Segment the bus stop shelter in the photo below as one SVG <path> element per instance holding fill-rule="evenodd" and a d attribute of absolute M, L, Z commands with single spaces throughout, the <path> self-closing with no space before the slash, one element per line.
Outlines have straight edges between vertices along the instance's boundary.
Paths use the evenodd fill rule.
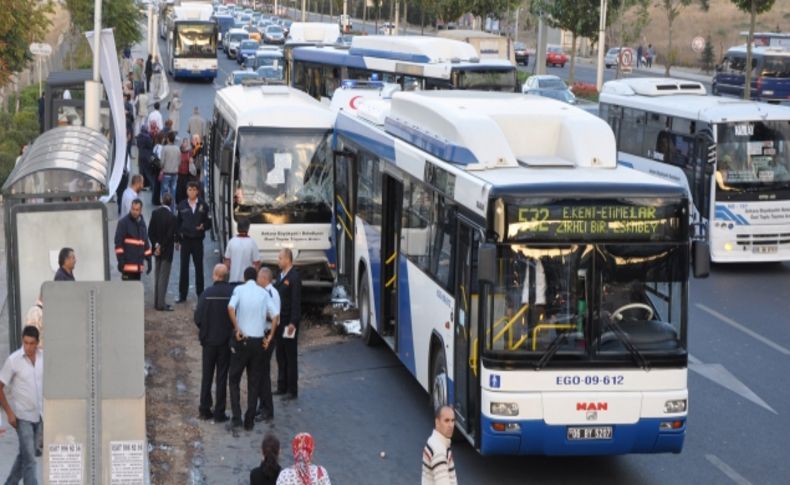
<path fill-rule="evenodd" d="M 64 126 L 51 129 L 38 137 L 12 171 L 2 188 L 5 205 L 5 219 L 9 316 L 9 343 L 11 352 L 19 347 L 26 312 L 41 295 L 41 287 L 44 282 L 52 280 L 58 267 L 58 255 L 62 247 L 74 248 L 77 259 L 75 279 L 86 281 L 109 281 L 109 257 L 106 206 L 98 200 L 100 196 L 106 193 L 112 157 L 110 142 L 100 133 L 81 126 Z"/>

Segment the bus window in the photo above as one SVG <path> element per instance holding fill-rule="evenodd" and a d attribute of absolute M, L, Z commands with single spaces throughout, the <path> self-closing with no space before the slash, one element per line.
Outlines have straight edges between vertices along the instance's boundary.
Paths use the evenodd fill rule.
<path fill-rule="evenodd" d="M 453 282 L 453 270 L 451 262 L 451 250 L 454 239 L 455 220 L 452 208 L 446 202 L 444 196 L 437 196 L 438 200 L 438 206 L 435 236 L 432 246 L 431 257 L 431 266 L 432 272 L 439 284 L 449 291 L 451 290 Z"/>
<path fill-rule="evenodd" d="M 648 113 L 646 119 L 644 130 L 644 146 L 639 154 L 653 159 L 668 161 L 669 147 L 669 142 L 666 138 L 666 134 L 669 127 L 668 116 L 655 113 Z"/>
<path fill-rule="evenodd" d="M 620 150 L 630 154 L 639 155 L 643 154 L 644 127 L 646 115 L 644 111 L 628 108 L 623 108 L 623 118 L 620 129 Z"/>
<path fill-rule="evenodd" d="M 775 78 L 790 78 L 790 57 L 786 56 L 765 56 L 763 59 L 763 63 L 761 71 L 761 76 Z"/>
<path fill-rule="evenodd" d="M 422 269 L 428 271 L 428 263 L 429 245 L 431 240 L 432 216 L 432 211 L 430 194 L 419 184 L 406 179 L 403 186 L 403 198 L 401 248 L 401 252 L 416 265 Z"/>
<path fill-rule="evenodd" d="M 720 187 L 739 192 L 762 188 L 767 189 L 785 187 L 790 181 L 790 121 L 763 121 L 746 123 L 723 123 L 718 126 L 718 172 L 716 177 Z M 726 194 L 719 192 L 725 198 Z"/>
<path fill-rule="evenodd" d="M 337 67 L 331 68 L 326 66 L 323 70 L 323 75 L 324 89 L 323 96 L 331 98 L 336 90 L 340 86 L 342 78 L 341 73 L 341 68 Z"/>
<path fill-rule="evenodd" d="M 375 227 L 381 227 L 381 222 L 382 186 L 379 160 L 376 156 L 366 152 L 361 152 L 358 161 L 358 168 L 359 172 L 358 181 L 358 186 L 357 213 L 367 223 Z"/>

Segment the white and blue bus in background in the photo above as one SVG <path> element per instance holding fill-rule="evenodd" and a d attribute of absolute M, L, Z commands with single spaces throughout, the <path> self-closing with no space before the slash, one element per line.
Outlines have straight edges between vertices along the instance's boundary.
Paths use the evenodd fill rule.
<path fill-rule="evenodd" d="M 183 3 L 173 8 L 172 19 L 172 26 L 168 38 L 167 52 L 169 57 L 167 67 L 168 71 L 174 79 L 188 78 L 210 80 L 216 79 L 218 67 L 217 50 L 218 29 L 216 22 L 212 19 L 213 11 L 211 4 L 197 3 Z"/>
<path fill-rule="evenodd" d="M 707 96 L 703 86 L 695 82 L 662 78 L 643 78 L 606 82 L 599 99 L 600 116 L 609 123 L 617 138 L 619 162 L 624 165 L 668 179 L 688 188 L 693 200 L 692 221 L 696 226 L 695 236 L 709 239 L 712 261 L 717 262 L 773 262 L 790 260 L 790 108 L 766 103 Z"/>
<path fill-rule="evenodd" d="M 249 234 L 257 242 L 263 265 L 276 266 L 278 251 L 286 246 L 293 250 L 294 264 L 300 269 L 306 300 L 328 301 L 334 281 L 334 251 L 331 244 L 332 196 L 332 160 L 331 141 L 334 113 L 301 91 L 284 86 L 269 86 L 252 83 L 224 88 L 218 91 L 215 98 L 209 150 L 210 162 L 209 198 L 212 202 L 214 227 L 222 254 L 228 240 L 236 234 L 237 221 L 244 217 L 251 222 Z"/>
<path fill-rule="evenodd" d="M 453 404 L 457 430 L 483 454 L 599 455 L 633 453 L 681 452 L 687 427 L 688 281 L 691 253 L 687 191 L 674 183 L 617 165 L 615 141 L 610 128 L 596 116 L 550 99 L 513 94 L 458 91 L 395 92 L 389 100 L 373 89 L 370 97 L 354 97 L 338 112 L 335 130 L 334 168 L 338 282 L 344 282 L 359 309 L 364 341 L 385 343 L 430 395 L 433 406 Z M 695 274 L 705 276 L 709 262 L 702 243 L 695 243 Z"/>
<path fill-rule="evenodd" d="M 515 66 L 510 61 L 499 59 L 480 59 L 476 49 L 470 44 L 456 40 L 435 37 L 370 35 L 366 36 L 354 36 L 350 47 L 313 46 L 295 48 L 287 58 L 289 75 L 287 79 L 290 85 L 306 92 L 318 99 L 329 100 L 344 80 L 376 80 L 400 84 L 404 90 L 420 90 L 451 89 L 514 92 L 519 90 Z"/>

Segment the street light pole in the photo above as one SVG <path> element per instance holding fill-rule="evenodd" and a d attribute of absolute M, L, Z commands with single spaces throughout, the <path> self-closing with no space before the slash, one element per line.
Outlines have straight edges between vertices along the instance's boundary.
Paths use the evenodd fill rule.
<path fill-rule="evenodd" d="M 306 0 L 302 0 L 301 19 L 302 22 L 306 22 Z"/>
<path fill-rule="evenodd" d="M 604 75 L 604 62 L 605 40 L 606 17 L 608 0 L 600 0 L 600 10 L 599 29 L 598 50 L 596 84 L 597 91 L 600 92 L 602 88 Z"/>
<path fill-rule="evenodd" d="M 102 0 L 94 0 L 94 30 L 93 34 L 94 38 L 93 53 L 93 72 L 92 81 L 85 81 L 85 126 L 97 131 L 101 131 L 100 115 L 100 109 L 102 86 L 101 82 L 100 69 L 101 33 Z"/>

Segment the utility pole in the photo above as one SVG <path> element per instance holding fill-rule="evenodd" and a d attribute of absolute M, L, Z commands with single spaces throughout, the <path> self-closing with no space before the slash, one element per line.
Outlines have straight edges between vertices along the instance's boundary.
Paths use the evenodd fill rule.
<path fill-rule="evenodd" d="M 600 10 L 599 29 L 598 50 L 596 85 L 598 92 L 600 92 L 602 88 L 604 75 L 604 61 L 606 17 L 608 0 L 600 0 Z"/>
<path fill-rule="evenodd" d="M 538 39 L 535 58 L 534 70 L 535 74 L 541 75 L 546 73 L 545 67 L 546 57 L 547 31 L 544 19 L 544 12 L 540 12 L 538 18 Z"/>
<path fill-rule="evenodd" d="M 519 28 L 519 20 L 520 6 L 516 6 L 515 16 L 514 37 L 514 43 L 518 42 Z"/>
<path fill-rule="evenodd" d="M 394 19 L 394 27 L 392 36 L 393 35 L 398 35 L 399 29 L 399 20 L 400 6 L 400 2 L 399 0 L 395 0 L 394 6 L 395 4 Z"/>
<path fill-rule="evenodd" d="M 306 0 L 302 0 L 301 16 L 301 20 L 302 22 L 306 22 Z"/>
<path fill-rule="evenodd" d="M 102 88 L 100 73 L 100 67 L 101 31 L 102 0 L 94 0 L 94 45 L 92 66 L 93 70 L 92 81 L 85 81 L 85 126 L 97 131 L 101 131 L 100 114 L 100 108 Z"/>

